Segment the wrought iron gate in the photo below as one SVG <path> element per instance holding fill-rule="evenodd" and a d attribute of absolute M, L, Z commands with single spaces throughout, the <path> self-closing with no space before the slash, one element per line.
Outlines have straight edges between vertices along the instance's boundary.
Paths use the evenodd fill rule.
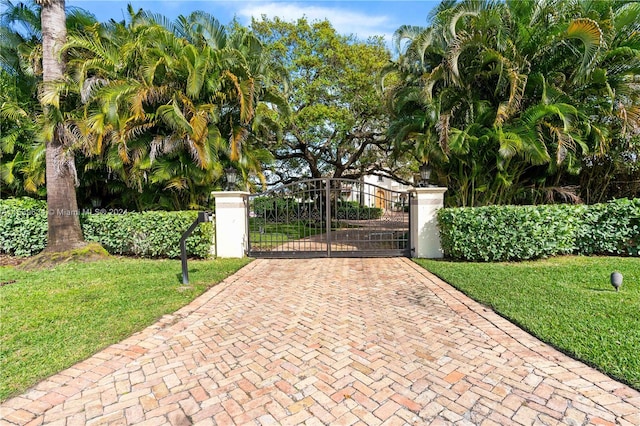
<path fill-rule="evenodd" d="M 409 207 L 409 193 L 393 190 L 355 180 L 325 178 L 305 180 L 275 188 L 264 193 L 249 196 L 248 223 L 249 234 L 248 255 L 254 257 L 367 257 L 410 256 Z"/>

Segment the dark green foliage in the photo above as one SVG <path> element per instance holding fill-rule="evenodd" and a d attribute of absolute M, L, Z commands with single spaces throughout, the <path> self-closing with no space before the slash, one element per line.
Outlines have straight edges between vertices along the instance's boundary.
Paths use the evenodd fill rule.
<path fill-rule="evenodd" d="M 27 256 L 38 253 L 46 247 L 47 239 L 47 213 L 46 202 L 25 197 L 23 198 L 12 198 L 0 200 L 0 252 L 13 254 L 17 256 Z"/>
<path fill-rule="evenodd" d="M 636 256 L 640 255 L 640 199 L 622 199 L 604 204 L 596 204 L 582 209 L 581 216 L 581 225 L 576 231 L 576 249 L 578 253 L 590 255 L 595 254 L 615 254 Z"/>
<path fill-rule="evenodd" d="M 324 213 L 324 206 L 320 203 L 301 203 L 293 199 L 289 199 L 274 197 L 256 197 L 253 201 L 253 211 L 260 217 L 264 216 L 276 221 L 280 218 L 287 221 L 287 216 L 303 214 L 307 210 L 316 210 Z M 339 201 L 336 208 L 332 207 L 332 217 L 336 219 L 367 220 L 382 218 L 383 210 L 379 208 L 362 205 L 356 201 Z"/>
<path fill-rule="evenodd" d="M 121 254 L 145 257 L 161 257 L 176 258 L 180 257 L 180 251 L 179 240 L 182 235 L 197 218 L 197 211 L 169 212 L 151 211 L 140 213 L 112 214 L 97 214 L 83 215 L 81 218 L 85 240 L 99 242 L 112 254 Z M 212 226 L 208 223 L 203 223 L 198 226 L 187 240 L 187 251 L 190 255 L 202 258 L 208 257 L 210 247 L 212 243 Z"/>
<path fill-rule="evenodd" d="M 517 204 L 538 204 L 553 200 L 563 202 L 579 199 L 591 205 L 614 198 L 639 196 L 633 175 L 639 166 L 640 139 L 638 135 L 640 94 L 637 84 L 640 65 L 640 3 L 631 1 L 516 0 L 496 1 L 442 1 L 431 15 L 427 27 L 401 26 L 393 36 L 398 54 L 391 63 L 385 80 L 391 116 L 388 134 L 394 141 L 396 152 L 413 156 L 418 163 L 428 162 L 438 183 L 448 188 L 445 203 L 451 206 L 479 206 Z"/>
<path fill-rule="evenodd" d="M 475 208 L 461 208 L 441 209 L 438 213 L 438 220 L 441 231 L 441 244 L 448 258 L 482 261 L 494 261 L 537 258 L 560 254 L 572 253 L 574 246 L 574 235 L 577 224 L 570 207 L 565 205 L 551 205 L 547 206 L 491 206 Z"/>
<path fill-rule="evenodd" d="M 491 206 L 476 208 L 463 208 L 441 209 L 438 213 L 442 247 L 447 257 L 455 259 L 475 261 L 496 261 L 533 259 L 562 254 L 571 254 L 638 255 L 640 243 L 640 199 L 631 200 L 621 199 L 609 203 L 589 206 L 555 205 L 529 206 Z"/>
<path fill-rule="evenodd" d="M 336 219 L 353 220 L 366 220 L 377 219 L 382 218 L 383 210 L 380 208 L 364 206 L 354 201 L 349 202 L 343 202 L 339 203 L 336 214 Z"/>
<path fill-rule="evenodd" d="M 161 257 L 176 258 L 180 256 L 179 239 L 197 217 L 197 211 L 165 212 L 154 211 L 139 213 L 132 212 L 119 214 L 115 213 L 96 214 L 88 211 L 81 213 L 81 222 L 86 242 L 100 242 L 110 254 L 131 255 L 145 257 Z M 47 217 L 46 202 L 26 198 L 0 200 L 0 252 L 21 256 L 27 256 L 39 253 L 47 244 Z M 198 226 L 187 241 L 187 250 L 189 255 L 204 258 L 208 256 L 213 237 L 213 230 L 211 224 L 205 223 Z"/>
<path fill-rule="evenodd" d="M 300 203 L 292 199 L 286 199 L 278 197 L 255 197 L 253 200 L 253 208 L 256 215 L 261 216 L 265 215 L 271 217 L 275 217 L 278 215 L 285 215 L 297 211 Z"/>

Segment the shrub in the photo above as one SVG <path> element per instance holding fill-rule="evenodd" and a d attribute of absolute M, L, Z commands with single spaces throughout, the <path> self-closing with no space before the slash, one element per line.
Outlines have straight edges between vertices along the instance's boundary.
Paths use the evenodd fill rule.
<path fill-rule="evenodd" d="M 197 212 L 193 211 L 172 212 L 150 211 L 139 213 L 111 214 L 96 214 L 82 215 L 81 220 L 85 240 L 99 242 L 109 253 L 147 257 L 164 257 L 175 258 L 180 257 L 180 250 L 179 241 L 181 236 L 197 218 Z M 212 243 L 212 225 L 208 223 L 203 223 L 198 226 L 187 240 L 187 254 L 203 258 L 208 256 L 210 247 Z"/>
<path fill-rule="evenodd" d="M 253 209 L 255 214 L 259 216 L 273 216 L 286 214 L 290 210 L 292 210 L 295 203 L 296 207 L 298 203 L 293 200 L 294 199 L 289 200 L 277 197 L 268 197 L 255 197 L 253 200 Z"/>
<path fill-rule="evenodd" d="M 312 203 L 299 202 L 292 198 L 285 198 L 268 196 L 254 197 L 252 201 L 253 212 L 256 216 L 268 218 L 274 221 L 288 221 L 292 217 L 300 217 L 310 210 L 314 208 L 314 204 Z"/>
<path fill-rule="evenodd" d="M 100 214 L 82 213 L 80 218 L 85 240 L 89 242 L 99 242 L 111 254 L 133 255 L 144 257 L 163 257 L 176 258 L 180 256 L 179 239 L 197 217 L 197 211 L 179 212 L 152 212 L 115 214 L 111 213 Z M 19 256 L 27 256 L 36 254 L 46 247 L 47 237 L 47 211 L 45 202 L 26 198 L 0 200 L 0 251 L 6 253 Z M 211 223 L 204 223 L 199 225 L 187 241 L 187 251 L 191 256 L 207 257 L 212 243 L 213 229 Z"/>
<path fill-rule="evenodd" d="M 573 238 L 576 221 L 569 206 L 554 205 L 550 206 L 492 206 L 476 208 L 456 208 L 439 210 L 438 215 L 442 247 L 448 257 L 476 261 L 496 261 L 520 259 L 530 259 L 559 254 L 571 253 L 574 248 Z"/>
<path fill-rule="evenodd" d="M 640 252 L 640 199 L 629 200 L 625 199 L 619 199 L 608 203 L 592 205 L 582 209 L 581 216 L 581 225 L 576 231 L 576 248 L 578 253 L 589 255 L 593 254 L 612 255 L 625 255 L 638 256 Z"/>
<path fill-rule="evenodd" d="M 12 198 L 0 200 L 0 252 L 7 253 L 18 256 L 29 256 L 40 252 L 46 247 L 47 241 L 47 213 L 46 202 L 25 197 L 23 198 Z"/>
<path fill-rule="evenodd" d="M 336 214 L 336 219 L 349 220 L 369 220 L 382 218 L 383 210 L 384 209 L 362 205 L 356 201 L 344 201 L 338 203 Z"/>
<path fill-rule="evenodd" d="M 473 261 L 492 261 L 523 260 L 565 254 L 619 254 L 638 255 L 640 248 L 640 200 L 616 200 L 609 203 L 589 206 L 553 205 L 529 206 L 493 206 L 474 208 L 451 208 L 438 210 L 438 219 L 442 247 L 447 257 Z"/>
<path fill-rule="evenodd" d="M 321 215 L 324 215 L 324 204 L 299 202 L 292 198 L 264 197 L 256 197 L 252 200 L 253 206 L 253 212 L 259 217 L 265 217 L 275 221 L 290 221 L 292 217 L 301 218 L 309 214 L 310 211 L 319 211 Z M 382 218 L 383 210 L 379 208 L 365 206 L 356 201 L 338 201 L 336 210 L 332 204 L 332 214 L 337 219 L 368 220 Z"/>

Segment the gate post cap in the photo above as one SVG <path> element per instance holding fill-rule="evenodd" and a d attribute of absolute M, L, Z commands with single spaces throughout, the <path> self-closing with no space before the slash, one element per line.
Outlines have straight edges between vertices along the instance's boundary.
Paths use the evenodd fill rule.
<path fill-rule="evenodd" d="M 418 194 L 443 194 L 449 189 L 446 187 L 439 187 L 433 186 L 435 187 L 412 187 L 408 189 L 408 192 Z"/>
<path fill-rule="evenodd" d="M 211 196 L 218 198 L 231 197 L 246 196 L 250 195 L 250 193 L 246 191 L 211 191 Z"/>

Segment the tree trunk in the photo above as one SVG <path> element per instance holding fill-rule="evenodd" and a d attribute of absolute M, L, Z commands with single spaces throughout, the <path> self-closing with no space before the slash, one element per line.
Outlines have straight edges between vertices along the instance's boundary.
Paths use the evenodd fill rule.
<path fill-rule="evenodd" d="M 50 252 L 65 251 L 84 245 L 82 231 L 80 226 L 75 187 L 75 171 L 73 156 L 63 152 L 63 142 L 62 123 L 57 123 L 52 139 L 46 141 L 46 180 L 48 215 L 48 245 L 46 250 Z M 60 53 L 62 47 L 66 40 L 66 25 L 65 0 L 36 0 L 42 7 L 41 17 L 43 48 L 43 78 L 44 84 L 62 79 L 65 65 Z M 44 105 L 45 111 L 53 106 Z M 52 117 L 52 113 L 47 116 Z"/>

